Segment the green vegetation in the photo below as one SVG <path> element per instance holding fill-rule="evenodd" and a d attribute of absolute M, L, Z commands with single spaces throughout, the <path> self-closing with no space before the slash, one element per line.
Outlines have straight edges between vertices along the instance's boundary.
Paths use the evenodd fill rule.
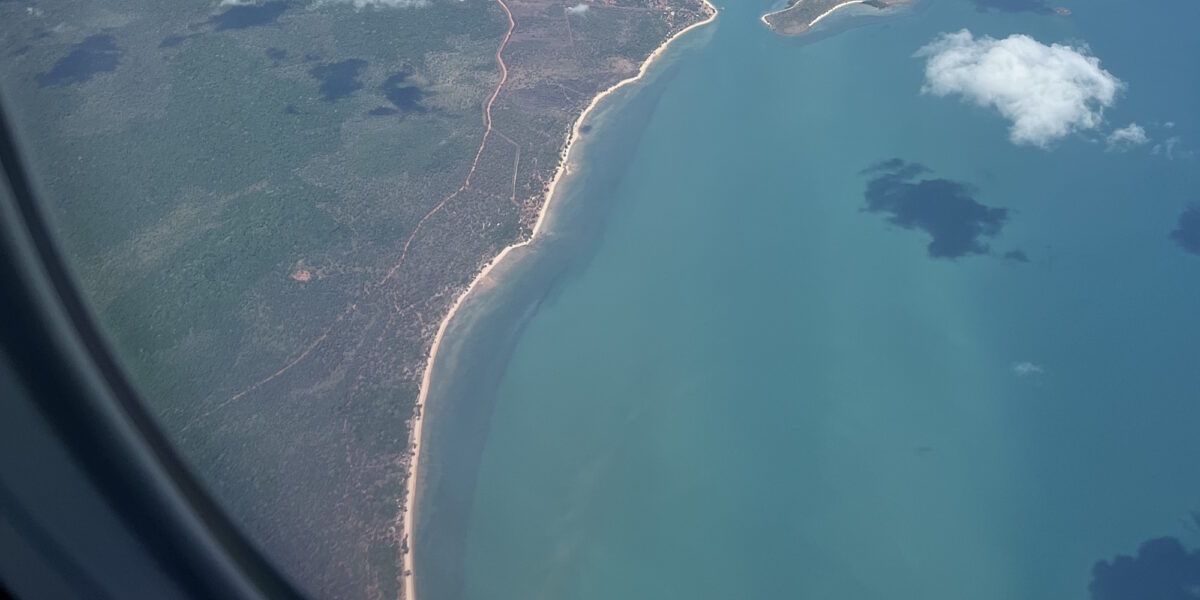
<path fill-rule="evenodd" d="M 806 33 L 816 19 L 846 0 L 789 0 L 786 9 L 766 14 L 763 19 L 771 29 L 783 35 L 800 35 Z M 861 3 L 882 10 L 892 6 L 910 3 L 915 0 L 867 0 Z"/>
<path fill-rule="evenodd" d="M 704 16 L 697 0 L 674 0 L 671 7 L 624 0 L 616 10 L 594 5 L 585 18 L 570 17 L 552 1 L 512 5 L 519 26 L 503 53 L 509 75 L 491 109 L 494 128 L 486 138 L 482 111 L 502 79 L 495 57 L 508 23 L 495 0 L 440 0 L 419 8 L 370 8 L 295 0 L 238 20 L 214 3 L 151 5 L 137 0 L 41 0 L 33 12 L 23 3 L 0 3 L 0 49 L 7 61 L 0 84 L 18 114 L 41 188 L 77 278 L 126 369 L 164 428 L 223 505 L 284 570 L 316 597 L 397 597 L 400 587 L 398 505 L 404 498 L 409 425 L 433 334 L 455 297 L 493 254 L 529 233 L 570 126 L 595 93 L 634 73 L 642 60 L 671 33 Z M 398 80 L 420 104 L 390 101 Z M 355 67 L 332 81 L 315 78 L 337 64 Z M 104 54 L 99 61 L 84 56 L 94 45 Z"/>

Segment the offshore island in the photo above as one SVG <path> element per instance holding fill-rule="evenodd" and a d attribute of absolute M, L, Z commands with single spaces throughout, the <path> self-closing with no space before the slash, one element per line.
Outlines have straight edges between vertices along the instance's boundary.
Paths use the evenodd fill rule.
<path fill-rule="evenodd" d="M 787 7 L 781 10 L 765 14 L 761 17 L 761 21 L 774 32 L 789 36 L 798 36 L 807 32 L 820 21 L 838 10 L 851 5 L 863 4 L 881 10 L 912 3 L 916 0 L 789 0 Z"/>

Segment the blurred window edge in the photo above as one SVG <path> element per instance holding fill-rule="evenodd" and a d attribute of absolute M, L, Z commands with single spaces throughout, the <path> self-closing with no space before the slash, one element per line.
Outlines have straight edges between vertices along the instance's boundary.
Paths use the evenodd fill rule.
<path fill-rule="evenodd" d="M 62 261 L 22 157 L 22 148 L 4 105 L 0 104 L 0 273 L 0 395 L 0 435 L 5 436 L 0 471 L 0 579 L 16 597 L 58 597 L 54 590 L 71 589 L 84 596 L 226 598 L 301 598 L 298 592 L 231 523 L 191 474 L 150 418 L 112 357 Z"/>

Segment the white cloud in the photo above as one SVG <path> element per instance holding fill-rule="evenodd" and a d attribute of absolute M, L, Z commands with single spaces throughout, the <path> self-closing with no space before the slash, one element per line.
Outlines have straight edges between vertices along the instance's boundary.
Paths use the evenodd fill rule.
<path fill-rule="evenodd" d="M 955 33 L 944 34 L 918 51 L 915 56 L 926 58 L 926 80 L 921 92 L 939 96 L 958 95 L 980 106 L 994 108 L 1011 121 L 1010 138 L 1015 144 L 1027 144 L 1043 147 L 1074 132 L 1094 129 L 1103 123 L 1103 109 L 1113 105 L 1125 84 L 1100 67 L 1099 59 L 1089 54 L 1087 49 L 1057 44 L 1045 45 L 1026 35 L 1012 35 L 1001 40 L 985 36 L 976 38 L 966 29 Z"/>
<path fill-rule="evenodd" d="M 1124 151 L 1136 146 L 1144 145 L 1150 141 L 1144 128 L 1136 123 L 1130 123 L 1128 126 L 1114 130 L 1107 138 L 1107 143 L 1109 151 Z"/>
<path fill-rule="evenodd" d="M 589 10 L 589 5 L 582 3 L 580 3 L 573 6 L 568 7 L 565 9 L 567 13 L 571 14 L 580 15 L 585 13 Z"/>
<path fill-rule="evenodd" d="M 221 0 L 218 6 L 238 6 L 251 5 L 256 4 L 255 0 Z"/>
<path fill-rule="evenodd" d="M 1154 155 L 1164 154 L 1169 159 L 1175 159 L 1175 150 L 1181 139 L 1179 136 L 1174 136 L 1167 139 L 1164 144 L 1157 144 L 1152 148 L 1151 153 Z M 1189 152 L 1184 154 L 1190 157 L 1191 152 Z"/>
<path fill-rule="evenodd" d="M 1031 362 L 1025 361 L 1013 365 L 1012 369 L 1015 374 L 1020 377 L 1026 377 L 1044 374 L 1044 369 L 1040 366 Z"/>

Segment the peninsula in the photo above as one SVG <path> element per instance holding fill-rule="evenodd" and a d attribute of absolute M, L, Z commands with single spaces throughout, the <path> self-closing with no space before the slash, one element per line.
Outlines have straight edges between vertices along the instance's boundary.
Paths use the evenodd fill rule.
<path fill-rule="evenodd" d="M 851 5 L 864 4 L 882 11 L 895 6 L 910 4 L 916 0 L 790 0 L 786 8 L 763 15 L 760 20 L 773 31 L 782 35 L 797 36 L 807 32 L 820 21 L 838 10 Z"/>

